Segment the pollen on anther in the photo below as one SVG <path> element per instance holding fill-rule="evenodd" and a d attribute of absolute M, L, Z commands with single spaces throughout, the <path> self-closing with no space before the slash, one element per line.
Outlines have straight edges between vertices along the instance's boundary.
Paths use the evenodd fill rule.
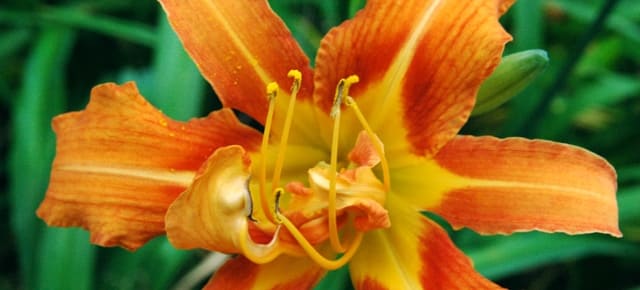
<path fill-rule="evenodd" d="M 277 83 L 276 82 L 272 82 L 267 85 L 267 94 L 270 99 L 276 96 L 279 89 L 279 87 Z"/>
<path fill-rule="evenodd" d="M 288 77 L 293 78 L 296 80 L 301 80 L 302 76 L 302 74 L 299 70 L 293 69 L 289 71 L 287 75 Z"/>
<path fill-rule="evenodd" d="M 359 77 L 356 75 L 352 75 L 346 78 L 348 79 L 345 80 L 347 84 L 352 85 L 350 84 L 358 83 L 359 81 Z"/>
<path fill-rule="evenodd" d="M 349 90 L 352 85 L 359 82 L 359 77 L 356 75 L 351 75 L 346 78 L 340 80 L 337 85 L 332 108 L 331 107 L 330 115 L 332 118 L 336 118 L 340 112 L 340 108 L 341 104 L 345 101 L 345 98 L 349 98 Z"/>

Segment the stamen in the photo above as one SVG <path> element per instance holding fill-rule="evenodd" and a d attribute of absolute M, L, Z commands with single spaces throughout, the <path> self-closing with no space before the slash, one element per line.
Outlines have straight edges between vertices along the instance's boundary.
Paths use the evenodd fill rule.
<path fill-rule="evenodd" d="M 330 260 L 320 254 L 309 242 L 304 236 L 287 217 L 279 213 L 278 206 L 280 196 L 282 192 L 280 187 L 276 195 L 276 207 L 275 214 L 279 222 L 287 229 L 309 257 L 316 263 L 327 270 L 334 270 L 339 268 L 346 264 L 353 256 L 360 245 L 364 234 L 363 232 L 357 231 L 352 239 L 350 240 L 348 248 L 342 256 L 334 260 Z"/>
<path fill-rule="evenodd" d="M 272 191 L 274 191 L 279 185 L 280 178 L 281 174 L 288 141 L 289 133 L 292 121 L 297 95 L 299 91 L 301 84 L 301 72 L 297 70 L 290 70 L 288 73 L 288 77 L 293 78 L 293 82 L 291 88 L 291 93 L 284 125 L 281 138 L 279 145 L 272 181 Z"/>
<path fill-rule="evenodd" d="M 268 220 L 272 223 L 277 223 L 275 218 L 270 209 L 266 191 L 266 154 L 269 142 L 275 109 L 276 99 L 279 89 L 279 87 L 276 82 L 272 82 L 267 85 L 267 93 L 269 104 L 261 146 L 260 157 L 261 155 L 261 164 L 259 180 L 259 196 L 261 208 Z M 272 181 L 272 193 L 278 185 L 280 180 L 289 133 L 293 117 L 296 99 L 301 85 L 301 72 L 297 70 L 290 70 L 287 75 L 294 79 L 291 88 L 291 96 L 289 102 L 283 130 L 277 154 Z"/>
<path fill-rule="evenodd" d="M 261 146 L 260 152 L 261 160 L 261 165 L 259 179 L 259 197 L 262 210 L 265 214 L 266 218 L 272 223 L 277 223 L 270 209 L 266 194 L 266 153 L 272 125 L 275 103 L 279 88 L 276 82 L 272 82 L 267 85 L 267 93 L 269 104 Z"/>
<path fill-rule="evenodd" d="M 383 172 L 383 182 L 385 187 L 385 191 L 389 192 L 390 188 L 390 179 L 389 166 L 385 155 L 382 146 L 376 137 L 354 99 L 350 96 L 346 96 L 344 101 L 347 106 L 353 109 L 356 116 L 367 133 L 369 137 L 374 145 L 376 151 L 381 159 L 381 164 Z"/>
<path fill-rule="evenodd" d="M 330 114 L 331 117 L 334 118 L 340 113 L 340 107 L 342 103 L 344 98 L 348 96 L 350 86 L 354 84 L 359 82 L 359 77 L 356 75 L 351 75 L 345 79 L 341 79 L 338 83 L 335 94 L 332 108 Z"/>
<path fill-rule="evenodd" d="M 331 174 L 329 179 L 330 183 L 329 187 L 328 206 L 329 238 L 333 249 L 337 252 L 343 253 L 345 250 L 340 241 L 337 226 L 336 192 L 337 174 L 337 161 L 340 127 L 341 104 L 344 97 L 348 97 L 348 92 L 351 85 L 358 82 L 360 80 L 355 74 L 345 79 L 340 80 L 337 86 L 332 109 L 330 115 L 334 121 L 332 136 L 330 163 L 330 170 Z"/>

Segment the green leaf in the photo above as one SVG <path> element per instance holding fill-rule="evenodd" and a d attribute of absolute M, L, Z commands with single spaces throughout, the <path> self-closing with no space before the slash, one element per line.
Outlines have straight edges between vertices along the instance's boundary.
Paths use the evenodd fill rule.
<path fill-rule="evenodd" d="M 485 247 L 469 249 L 465 251 L 472 259 L 477 270 L 490 279 L 498 279 L 550 263 L 555 263 L 565 260 L 573 259 L 596 254 L 624 257 L 640 257 L 640 250 L 637 246 L 611 237 L 590 235 L 571 236 L 563 234 L 552 234 L 533 232 L 531 233 L 521 233 L 506 237 L 500 237 Z"/>
<path fill-rule="evenodd" d="M 625 239 L 636 241 L 640 241 L 640 211 L 637 206 L 640 205 L 640 186 L 622 188 L 618 194 L 619 219 L 621 229 Z"/>
<path fill-rule="evenodd" d="M 349 3 L 348 10 L 348 14 L 349 18 L 351 18 L 360 10 L 365 6 L 366 2 L 365 0 L 350 0 Z"/>
<path fill-rule="evenodd" d="M 640 26 L 637 25 L 639 9 L 636 1 L 628 1 L 625 3 L 620 4 L 620 8 L 613 12 L 609 20 L 605 23 L 606 27 L 615 31 L 620 35 L 640 45 Z M 598 7 L 582 1 L 559 0 L 553 2 L 558 5 L 568 14 L 575 19 L 585 22 L 591 22 L 596 16 L 598 12 Z M 636 19 L 632 19 L 634 14 Z"/>
<path fill-rule="evenodd" d="M 618 177 L 618 183 L 633 182 L 640 183 L 640 165 L 634 165 L 636 166 L 632 166 L 620 168 L 617 169 Z"/>
<path fill-rule="evenodd" d="M 135 252 L 129 252 L 119 248 L 109 249 L 104 250 L 106 261 L 100 268 L 100 285 L 104 285 L 108 289 L 117 289 L 121 290 L 134 289 L 170 289 L 174 284 L 186 263 L 192 260 L 196 252 L 192 251 L 181 251 L 174 248 L 165 237 L 160 237 L 152 240 Z"/>
<path fill-rule="evenodd" d="M 637 78 L 613 73 L 607 73 L 603 72 L 596 79 L 577 88 L 571 97 L 560 97 L 555 99 L 551 106 L 551 110 L 542 121 L 538 134 L 541 138 L 552 139 L 559 139 L 571 126 L 581 114 L 591 114 L 595 109 L 606 108 L 624 101 L 633 97 L 640 93 L 640 83 Z"/>
<path fill-rule="evenodd" d="M 513 21 L 513 28 L 511 31 L 514 37 L 513 43 L 515 51 L 521 51 L 529 49 L 534 49 L 540 47 L 543 42 L 544 31 L 543 30 L 544 27 L 543 0 L 530 0 L 528 1 L 522 1 L 515 3 L 512 9 Z"/>
<path fill-rule="evenodd" d="M 145 24 L 115 18 L 101 15 L 93 15 L 81 10 L 69 8 L 57 8 L 46 10 L 41 14 L 41 18 L 45 21 L 49 22 L 65 24 L 72 26 L 76 28 L 87 29 L 96 32 L 101 33 L 140 44 L 150 46 L 154 45 L 156 40 L 156 36 L 152 28 Z"/>
<path fill-rule="evenodd" d="M 7 57 L 17 52 L 26 45 L 32 35 L 29 30 L 22 28 L 16 29 L 0 33 L 0 59 Z"/>
<path fill-rule="evenodd" d="M 315 290 L 321 290 L 325 289 L 332 290 L 349 290 L 353 289 L 352 283 L 351 283 L 348 264 L 338 269 L 333 271 L 329 271 L 321 281 L 316 285 Z"/>
<path fill-rule="evenodd" d="M 510 13 L 513 18 L 513 28 L 511 31 L 514 38 L 514 42 L 512 46 L 506 46 L 513 52 L 544 47 L 543 39 L 545 35 L 544 30 L 543 5 L 542 0 L 516 1 Z M 525 126 L 534 109 L 540 101 L 540 95 L 539 86 L 541 79 L 533 83 L 510 102 L 509 107 L 509 115 L 503 129 L 505 135 L 515 135 L 521 128 Z"/>
<path fill-rule="evenodd" d="M 307 17 L 300 15 L 301 11 L 297 10 L 312 7 L 311 2 L 303 5 L 298 1 L 272 1 L 270 4 L 279 17 L 284 21 L 294 37 L 307 56 L 313 64 L 318 47 L 323 35 L 318 24 L 313 22 Z M 336 17 L 337 15 L 328 8 L 333 7 L 335 3 L 328 1 L 323 1 L 316 4 L 323 14 L 328 11 L 332 14 L 332 17 Z M 331 27 L 332 20 L 323 18 L 322 25 L 323 23 L 327 30 Z"/>
<path fill-rule="evenodd" d="M 65 69 L 74 39 L 74 33 L 66 28 L 53 26 L 43 30 L 37 39 L 26 64 L 21 90 L 13 107 L 12 132 L 12 144 L 9 159 L 9 192 L 11 200 L 11 223 L 17 241 L 21 275 L 24 289 L 36 289 L 37 266 L 46 256 L 37 256 L 43 223 L 35 215 L 35 211 L 44 194 L 48 181 L 50 166 L 54 153 L 53 134 L 50 128 L 50 121 L 53 116 L 63 111 L 65 100 L 64 81 Z M 39 277 L 51 277 L 46 273 L 40 273 Z M 43 271 L 54 270 L 42 268 Z"/>
<path fill-rule="evenodd" d="M 151 26 L 144 24 L 101 15 L 93 15 L 85 11 L 71 7 L 50 7 L 37 12 L 9 11 L 0 11 L 0 23 L 4 22 L 22 26 L 31 23 L 38 24 L 44 27 L 48 27 L 52 25 L 62 25 L 69 26 L 76 29 L 84 29 L 108 35 L 113 37 L 148 46 L 153 46 L 156 40 L 156 36 Z"/>
<path fill-rule="evenodd" d="M 153 84 L 150 92 L 142 91 L 143 95 L 166 114 L 172 118 L 180 120 L 187 120 L 191 118 L 198 117 L 201 113 L 205 84 L 204 80 L 193 62 L 186 53 L 177 37 L 169 25 L 164 12 L 160 11 L 158 29 L 158 37 L 155 46 L 152 70 Z"/>
<path fill-rule="evenodd" d="M 38 286 L 34 289 L 57 289 L 61 290 L 72 289 L 76 290 L 93 289 L 94 261 L 96 248 L 88 242 L 89 238 L 89 233 L 79 228 L 70 229 L 46 228 L 44 236 L 41 243 L 41 257 L 39 260 L 39 269 Z"/>
<path fill-rule="evenodd" d="M 306 18 L 302 17 L 293 17 L 287 22 L 289 22 L 292 33 L 302 48 L 305 53 L 310 59 L 313 65 L 315 61 L 315 56 L 319 47 L 321 40 L 323 36 L 319 30 Z"/>

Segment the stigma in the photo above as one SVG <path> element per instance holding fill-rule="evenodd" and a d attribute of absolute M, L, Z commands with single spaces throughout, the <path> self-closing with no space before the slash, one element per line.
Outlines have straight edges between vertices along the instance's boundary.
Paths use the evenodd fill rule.
<path fill-rule="evenodd" d="M 386 195 L 390 189 L 390 178 L 388 162 L 385 156 L 383 144 L 372 130 L 354 99 L 349 94 L 350 87 L 360 81 L 357 75 L 346 76 L 337 83 L 332 107 L 329 114 L 332 125 L 332 132 L 328 160 L 321 160 L 307 171 L 308 180 L 281 181 L 285 163 L 289 134 L 293 120 L 297 96 L 301 86 L 302 76 L 299 70 L 292 70 L 287 74 L 292 80 L 287 108 L 279 140 L 272 140 L 271 136 L 276 102 L 281 89 L 276 82 L 267 84 L 266 95 L 269 104 L 259 154 L 258 166 L 254 171 L 253 181 L 257 179 L 257 192 L 246 196 L 247 219 L 252 223 L 253 231 L 267 236 L 271 235 L 271 241 L 278 240 L 282 253 L 297 256 L 307 256 L 321 267 L 328 269 L 336 269 L 346 264 L 357 251 L 367 231 L 390 227 L 389 215 L 384 207 Z M 363 130 L 355 139 L 355 143 L 347 156 L 347 160 L 338 160 L 339 154 L 341 115 L 343 109 L 352 111 Z M 336 258 L 327 258 L 316 249 L 326 242 L 330 244 Z M 374 172 L 374 168 L 379 166 L 382 177 L 382 182 Z M 267 164 L 272 166 L 270 179 L 267 175 Z"/>

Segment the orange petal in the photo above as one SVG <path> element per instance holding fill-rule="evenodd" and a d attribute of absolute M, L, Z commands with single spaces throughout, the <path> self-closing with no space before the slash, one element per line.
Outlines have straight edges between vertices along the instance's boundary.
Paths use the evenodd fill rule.
<path fill-rule="evenodd" d="M 616 198 L 616 173 L 609 163 L 595 154 L 574 146 L 546 141 L 517 138 L 499 139 L 491 137 L 479 137 L 461 136 L 448 143 L 435 157 L 435 162 L 412 168 L 396 174 L 406 174 L 416 179 L 414 183 L 405 185 L 407 189 L 422 185 L 425 190 L 425 198 L 405 190 L 404 197 L 442 216 L 455 227 L 468 227 L 483 234 L 508 233 L 519 231 L 539 230 L 550 232 L 563 232 L 571 234 L 599 232 L 621 236 L 618 226 L 618 214 Z"/>
<path fill-rule="evenodd" d="M 394 1 L 368 1 L 366 8 L 358 13 L 355 18 L 330 31 L 322 41 L 317 55 L 314 98 L 325 112 L 329 112 L 338 80 L 353 74 L 359 75 L 360 82 L 352 87 L 350 95 L 356 99 L 373 128 L 390 152 L 397 150 L 409 150 L 420 155 L 432 155 L 458 132 L 467 119 L 475 102 L 475 95 L 480 85 L 500 61 L 504 44 L 511 39 L 498 22 L 498 18 L 512 1 L 455 1 L 441 0 L 423 1 L 413 0 L 400 2 Z M 359 128 L 355 127 L 344 135 L 356 137 Z M 358 123 L 342 119 L 347 123 Z"/>
<path fill-rule="evenodd" d="M 303 77 L 299 98 L 305 99 L 311 96 L 313 72 L 310 68 L 308 59 L 295 41 L 285 25 L 271 9 L 266 1 L 186 0 L 160 0 L 162 5 L 168 16 L 170 23 L 182 41 L 185 48 L 197 65 L 204 76 L 214 88 L 225 106 L 239 109 L 264 124 L 267 110 L 266 87 L 268 83 L 275 81 L 282 87 L 288 88 L 292 82 L 286 75 L 291 68 L 301 70 Z M 282 104 L 286 104 L 286 98 L 280 98 Z"/>
<path fill-rule="evenodd" d="M 267 264 L 258 265 L 253 263 L 241 255 L 227 262 L 216 272 L 204 288 L 205 290 L 210 289 L 231 289 L 235 290 L 254 289 L 269 289 L 288 290 L 311 289 L 320 279 L 324 275 L 325 271 L 306 258 L 298 258 L 287 256 L 282 256 Z"/>
<path fill-rule="evenodd" d="M 355 201 L 353 205 L 346 210 L 357 212 L 356 216 L 354 220 L 354 227 L 359 231 L 364 232 L 381 228 L 387 228 L 391 226 L 387 210 L 380 204 L 372 200 L 364 199 Z"/>
<path fill-rule="evenodd" d="M 392 225 L 390 229 L 374 231 L 367 233 L 360 248 L 350 263 L 351 277 L 356 289 L 502 289 L 483 277 L 474 270 L 471 262 L 452 242 L 445 231 L 435 223 L 414 211 L 410 205 L 395 197 L 390 196 L 388 204 Z"/>
<path fill-rule="evenodd" d="M 349 153 L 347 157 L 352 162 L 359 166 L 375 167 L 381 160 L 380 156 L 377 152 L 374 144 L 365 131 L 361 131 L 358 135 L 356 142 L 353 148 Z M 380 140 L 376 140 L 376 142 L 380 142 Z"/>
<path fill-rule="evenodd" d="M 97 86 L 92 90 L 90 103 L 84 111 L 65 114 L 54 118 L 53 127 L 57 135 L 57 149 L 47 193 L 37 212 L 38 216 L 52 226 L 79 226 L 91 231 L 91 242 L 104 246 L 120 246 L 130 249 L 136 249 L 153 237 L 164 233 L 164 215 L 170 203 L 188 186 L 196 171 L 215 148 L 231 143 L 239 143 L 251 148 L 256 148 L 260 141 L 260 135 L 252 129 L 239 123 L 230 110 L 223 110 L 213 113 L 206 118 L 192 120 L 186 123 L 173 121 L 169 119 L 143 99 L 133 82 L 120 86 L 110 83 Z"/>

